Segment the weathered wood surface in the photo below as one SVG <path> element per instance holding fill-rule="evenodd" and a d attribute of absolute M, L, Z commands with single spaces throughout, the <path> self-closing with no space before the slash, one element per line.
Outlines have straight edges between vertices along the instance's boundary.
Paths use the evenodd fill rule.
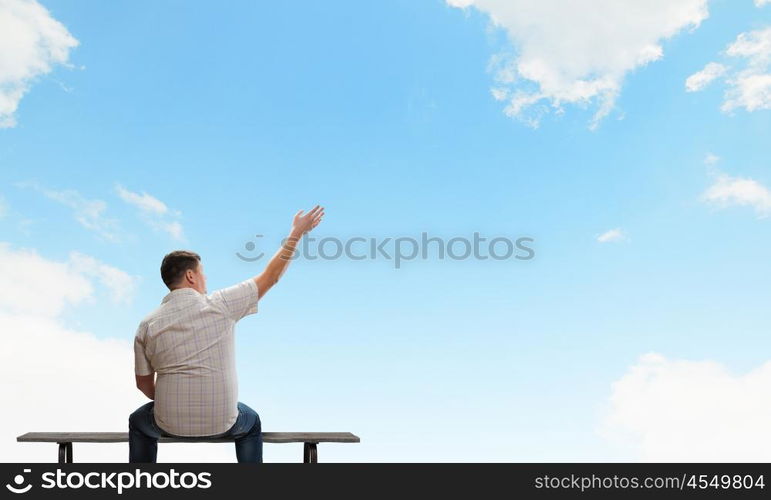
<path fill-rule="evenodd" d="M 128 442 L 128 432 L 30 432 L 17 437 L 17 442 L 50 442 L 63 443 L 82 442 L 103 443 Z M 263 442 L 270 443 L 291 443 L 295 442 L 310 443 L 332 442 L 343 443 L 360 443 L 360 438 L 349 432 L 262 432 Z M 180 438 L 162 437 L 158 441 L 163 443 L 184 442 L 233 442 L 234 438 L 211 438 L 189 437 Z"/>

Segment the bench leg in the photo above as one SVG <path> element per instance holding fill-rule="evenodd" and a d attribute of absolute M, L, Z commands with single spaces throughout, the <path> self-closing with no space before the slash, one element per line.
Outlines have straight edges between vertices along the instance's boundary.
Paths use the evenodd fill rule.
<path fill-rule="evenodd" d="M 304 445 L 304 458 L 303 463 L 318 463 L 317 452 L 317 443 L 313 443 L 306 442 Z"/>
<path fill-rule="evenodd" d="M 59 445 L 58 452 L 58 463 L 73 463 L 73 451 L 72 453 L 73 446 L 71 442 L 63 443 L 65 442 L 56 443 Z"/>

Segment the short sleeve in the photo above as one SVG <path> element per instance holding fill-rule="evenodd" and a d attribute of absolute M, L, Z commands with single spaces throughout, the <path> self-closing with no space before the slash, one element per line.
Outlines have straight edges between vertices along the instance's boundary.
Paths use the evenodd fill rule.
<path fill-rule="evenodd" d="M 145 349 L 146 330 L 147 330 L 145 323 L 141 323 L 138 329 L 134 339 L 135 375 L 145 376 L 153 374 L 155 371 L 151 364 L 151 363 L 146 354 Z"/>
<path fill-rule="evenodd" d="M 246 316 L 257 312 L 257 305 L 259 297 L 258 287 L 254 279 L 250 278 L 230 287 L 225 288 L 215 291 L 210 295 L 210 299 L 222 307 L 227 313 L 230 318 L 237 321 Z"/>

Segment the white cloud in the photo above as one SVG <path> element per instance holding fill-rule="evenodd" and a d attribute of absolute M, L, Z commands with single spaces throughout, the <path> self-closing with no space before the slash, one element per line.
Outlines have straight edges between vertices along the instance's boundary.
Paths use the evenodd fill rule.
<path fill-rule="evenodd" d="M 78 252 L 71 252 L 68 262 L 59 262 L 47 260 L 30 249 L 12 249 L 8 243 L 0 242 L 0 308 L 12 313 L 29 313 L 44 317 L 56 317 L 69 305 L 76 305 L 93 298 L 94 287 L 91 279 L 96 279 L 109 291 L 113 301 L 117 303 L 130 303 L 133 298 L 138 279 L 121 270 L 103 263 L 92 257 Z"/>
<path fill-rule="evenodd" d="M 691 92 L 699 91 L 703 89 L 717 78 L 723 75 L 728 68 L 720 63 L 710 62 L 700 71 L 688 77 L 685 83 L 686 91 Z"/>
<path fill-rule="evenodd" d="M 702 200 L 706 203 L 722 208 L 733 206 L 748 206 L 754 208 L 759 217 L 767 217 L 771 212 L 771 191 L 760 183 L 752 179 L 747 178 L 733 177 L 726 174 L 718 173 L 714 182 L 702 195 Z"/>
<path fill-rule="evenodd" d="M 118 195 L 126 202 L 135 206 L 145 213 L 160 214 L 164 214 L 168 212 L 168 208 L 165 203 L 150 195 L 144 192 L 141 195 L 130 191 L 119 185 L 115 187 Z"/>
<path fill-rule="evenodd" d="M 132 339 L 136 325 L 113 325 L 110 332 L 123 331 L 120 339 L 100 338 L 90 333 L 74 330 L 66 326 L 60 316 L 67 307 L 75 306 L 93 295 L 92 275 L 101 280 L 110 275 L 123 273 L 79 253 L 73 253 L 76 264 L 49 260 L 30 250 L 13 249 L 6 243 L 0 243 L 0 332 L 5 336 L 0 354 L 0 397 L 6 404 L 0 418 L 5 438 L 0 441 L 0 462 L 49 462 L 55 459 L 57 450 L 54 444 L 15 443 L 14 437 L 30 431 L 126 431 L 129 413 L 148 401 L 134 386 Z M 236 462 L 232 444 L 181 444 L 159 445 L 159 462 Z M 104 445 L 75 444 L 74 459 L 79 462 L 127 462 L 129 449 L 126 443 Z"/>
<path fill-rule="evenodd" d="M 86 276 L 98 279 L 100 283 L 109 289 L 113 301 L 117 303 L 122 303 L 127 304 L 132 301 L 135 291 L 138 279 L 121 270 L 103 263 L 92 257 L 78 252 L 71 252 L 69 264 L 72 269 Z"/>
<path fill-rule="evenodd" d="M 607 411 L 600 426 L 600 433 L 610 440 L 633 449 L 640 461 L 673 462 L 710 462 L 771 461 L 771 399 L 763 396 L 771 391 L 771 361 L 745 374 L 734 374 L 721 364 L 713 361 L 672 360 L 654 352 L 642 356 L 620 379 L 613 383 Z"/>
<path fill-rule="evenodd" d="M 701 90 L 709 81 L 722 77 L 727 87 L 725 92 L 721 110 L 725 112 L 730 112 L 738 108 L 742 108 L 748 111 L 771 109 L 771 27 L 739 34 L 733 42 L 729 44 L 723 53 L 726 56 L 744 63 L 739 70 L 728 71 L 726 67 L 716 63 L 710 63 L 700 72 L 690 76 L 686 81 L 686 88 L 692 91 Z M 708 81 L 706 76 L 702 76 L 700 81 L 698 76 L 711 67 L 716 68 L 712 65 L 722 66 L 725 70 L 719 74 L 714 74 Z M 693 88 L 688 88 L 690 80 Z"/>
<path fill-rule="evenodd" d="M 116 185 L 116 191 L 120 198 L 127 203 L 134 206 L 139 209 L 142 216 L 147 223 L 156 230 L 165 232 L 177 240 L 184 241 L 184 231 L 181 223 L 175 220 L 181 216 L 181 212 L 177 211 L 171 211 L 165 203 L 145 192 L 140 194 L 126 189 L 120 185 Z"/>
<path fill-rule="evenodd" d="M 449 5 L 461 8 L 473 7 L 489 16 L 493 25 L 504 29 L 517 54 L 499 54 L 490 61 L 495 76 L 494 98 L 507 101 L 506 113 L 537 128 L 541 117 L 551 109 L 562 113 L 564 104 L 591 105 L 597 107 L 591 123 L 592 129 L 612 111 L 626 75 L 630 72 L 662 57 L 663 53 L 662 42 L 688 28 L 695 29 L 708 15 L 707 0 L 583 0 L 568 2 L 560 0 L 446 0 Z"/>
<path fill-rule="evenodd" d="M 596 240 L 601 243 L 617 242 L 626 240 L 627 238 L 625 234 L 621 228 L 616 228 L 607 231 L 598 236 L 597 236 Z"/>
<path fill-rule="evenodd" d="M 46 9 L 35 0 L 0 0 L 0 129 L 16 126 L 15 113 L 22 98 L 36 78 L 51 72 L 54 66 L 67 64 L 70 50 L 78 45 L 78 42 L 59 21 L 55 20 Z"/>
<path fill-rule="evenodd" d="M 12 250 L 7 243 L 0 242 L 0 307 L 12 313 L 34 314 L 43 317 L 51 317 L 59 315 L 67 304 L 78 304 L 92 295 L 93 289 L 90 281 L 65 263 L 46 260 L 30 249 Z"/>
<path fill-rule="evenodd" d="M 747 59 L 747 67 L 728 80 L 729 88 L 726 94 L 726 98 L 721 109 L 728 112 L 740 106 L 750 111 L 761 109 L 771 109 L 771 75 L 769 66 L 771 62 L 771 28 L 765 29 L 740 34 L 737 38 L 726 50 L 727 55 L 734 57 L 742 57 Z"/>
<path fill-rule="evenodd" d="M 708 153 L 707 153 L 704 159 L 704 163 L 707 165 L 713 165 L 717 164 L 720 160 L 720 157 L 710 152 Z"/>
<path fill-rule="evenodd" d="M 771 4 L 771 0 L 754 0 L 754 2 L 757 7 L 761 7 L 767 4 Z"/>
<path fill-rule="evenodd" d="M 108 241 L 116 242 L 120 240 L 120 230 L 117 221 L 104 215 L 108 205 L 103 201 L 97 199 L 93 200 L 87 199 L 75 190 L 54 190 L 43 187 L 33 182 L 20 182 L 15 185 L 24 188 L 31 188 L 39 192 L 48 198 L 72 209 L 75 219 L 84 227 L 94 232 Z"/>
<path fill-rule="evenodd" d="M 120 242 L 122 233 L 118 220 L 106 216 L 107 203 L 98 199 L 87 199 L 76 190 L 55 190 L 44 187 L 35 182 L 18 182 L 17 186 L 23 188 L 30 188 L 42 194 L 46 197 L 72 209 L 75 219 L 84 227 L 95 232 L 104 239 L 113 242 Z M 183 226 L 178 220 L 181 216 L 181 212 L 169 209 L 167 205 L 158 199 L 144 192 L 140 193 L 132 192 L 117 184 L 116 192 L 122 200 L 138 209 L 143 220 L 155 230 L 167 233 L 173 238 L 181 241 L 185 239 Z"/>
<path fill-rule="evenodd" d="M 721 107 L 722 111 L 731 111 L 736 108 L 744 108 L 748 111 L 771 109 L 771 74 L 746 74 L 730 81 L 731 88 L 726 93 L 726 99 Z"/>
<path fill-rule="evenodd" d="M 171 235 L 175 239 L 180 241 L 184 240 L 184 234 L 182 225 L 178 222 L 174 221 L 175 222 L 167 222 L 161 223 L 161 229 Z"/>
<path fill-rule="evenodd" d="M 497 88 L 495 87 L 490 89 L 491 94 L 495 100 L 500 101 L 501 101 L 505 100 L 508 96 L 508 90 L 505 88 Z"/>

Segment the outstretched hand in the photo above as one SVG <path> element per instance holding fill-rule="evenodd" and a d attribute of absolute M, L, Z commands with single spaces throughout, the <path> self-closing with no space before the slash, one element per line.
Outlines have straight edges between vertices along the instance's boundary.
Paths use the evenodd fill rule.
<path fill-rule="evenodd" d="M 316 227 L 322 220 L 324 213 L 324 208 L 319 205 L 317 205 L 304 215 L 303 210 L 299 210 L 295 215 L 293 221 L 293 230 L 297 230 L 302 235 Z"/>

